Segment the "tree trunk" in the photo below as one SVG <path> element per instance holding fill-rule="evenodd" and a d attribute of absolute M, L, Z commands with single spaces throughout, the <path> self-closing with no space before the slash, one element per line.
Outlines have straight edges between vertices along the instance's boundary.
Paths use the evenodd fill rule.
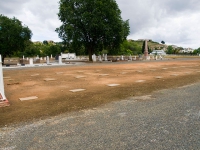
<path fill-rule="evenodd" d="M 93 54 L 92 53 L 93 51 L 91 47 L 88 48 L 89 58 L 89 62 L 93 62 L 92 57 Z"/>
<path fill-rule="evenodd" d="M 2 65 L 4 65 L 4 61 L 5 57 L 3 54 L 1 57 Z"/>

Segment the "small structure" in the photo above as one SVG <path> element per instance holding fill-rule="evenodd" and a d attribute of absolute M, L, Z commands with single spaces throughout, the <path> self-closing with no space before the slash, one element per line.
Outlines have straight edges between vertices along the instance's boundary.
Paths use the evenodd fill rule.
<path fill-rule="evenodd" d="M 76 59 L 76 53 L 61 53 L 61 58 L 64 59 Z"/>
<path fill-rule="evenodd" d="M 151 54 L 150 52 L 150 55 L 165 55 L 167 54 L 163 51 L 165 50 L 153 50 Z"/>

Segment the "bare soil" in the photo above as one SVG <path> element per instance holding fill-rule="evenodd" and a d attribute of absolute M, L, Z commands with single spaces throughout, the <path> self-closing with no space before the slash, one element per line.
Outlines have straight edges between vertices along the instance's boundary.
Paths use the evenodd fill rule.
<path fill-rule="evenodd" d="M 3 126 L 15 123 L 34 120 L 35 119 L 43 119 L 50 116 L 53 116 L 68 112 L 92 108 L 114 101 L 118 101 L 128 97 L 146 95 L 158 90 L 177 87 L 195 83 L 200 81 L 200 59 L 181 59 L 162 61 L 139 61 L 129 62 L 95 63 L 77 66 L 73 65 L 50 67 L 41 67 L 17 69 L 4 69 L 4 83 L 6 96 L 11 105 L 8 107 L 1 107 L 0 112 L 1 116 L 0 121 L 0 126 Z M 26 101 L 20 101 L 18 98 L 29 97 L 37 95 L 38 99 Z M 74 89 L 87 89 L 84 91 L 75 93 L 68 91 Z M 119 86 L 113 87 L 106 86 L 109 84 L 120 84 Z M 46 78 L 56 79 L 51 81 L 45 81 Z M 144 80 L 144 82 L 136 82 L 139 80 Z"/>

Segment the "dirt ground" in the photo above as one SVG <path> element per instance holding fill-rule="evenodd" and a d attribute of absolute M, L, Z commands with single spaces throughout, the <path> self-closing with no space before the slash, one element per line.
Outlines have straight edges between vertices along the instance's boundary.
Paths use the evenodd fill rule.
<path fill-rule="evenodd" d="M 6 96 L 11 105 L 8 107 L 1 107 L 0 112 L 1 116 L 0 121 L 0 126 L 3 126 L 15 123 L 34 120 L 35 119 L 43 119 L 50 116 L 53 116 L 68 112 L 81 110 L 82 109 L 94 108 L 101 105 L 114 101 L 122 100 L 122 99 L 133 96 L 138 96 L 150 94 L 151 92 L 168 88 L 173 88 L 195 83 L 200 81 L 200 59 L 182 59 L 158 61 L 142 61 L 124 62 L 102 63 L 90 63 L 83 65 L 74 65 L 27 68 L 15 69 L 3 69 L 4 77 L 4 83 Z M 29 97 L 37 95 L 38 99 L 26 101 L 20 101 L 18 98 Z M 84 91 L 74 93 L 69 91 L 74 89 L 87 89 Z M 120 84 L 120 86 L 110 87 L 106 84 Z M 51 81 L 45 81 L 46 78 L 55 79 Z"/>

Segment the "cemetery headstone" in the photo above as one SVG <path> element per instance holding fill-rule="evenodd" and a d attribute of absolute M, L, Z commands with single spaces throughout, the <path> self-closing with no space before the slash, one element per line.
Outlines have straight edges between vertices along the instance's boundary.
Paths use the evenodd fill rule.
<path fill-rule="evenodd" d="M 101 63 L 102 60 L 101 55 L 99 55 L 98 58 L 98 59 Z"/>
<path fill-rule="evenodd" d="M 62 59 L 60 55 L 59 58 L 59 64 L 62 64 Z"/>
<path fill-rule="evenodd" d="M 122 54 L 121 59 L 122 60 L 124 60 L 124 56 Z"/>
<path fill-rule="evenodd" d="M 47 59 L 46 63 L 49 64 L 49 56 L 47 56 L 46 59 Z"/>
<path fill-rule="evenodd" d="M 92 58 L 93 62 L 96 62 L 96 55 L 94 54 L 93 53 Z"/>
<path fill-rule="evenodd" d="M 132 56 L 130 54 L 129 59 L 131 62 L 132 60 Z"/>
<path fill-rule="evenodd" d="M 105 54 L 105 55 L 104 58 L 105 56 L 104 60 L 107 61 L 107 54 Z"/>
<path fill-rule="evenodd" d="M 29 64 L 32 65 L 33 65 L 33 58 L 30 58 L 29 60 Z"/>
<path fill-rule="evenodd" d="M 0 54 L 0 100 L 6 100 L 4 88 L 4 84 L 3 75 L 2 63 L 1 59 L 2 61 L 1 56 Z"/>

